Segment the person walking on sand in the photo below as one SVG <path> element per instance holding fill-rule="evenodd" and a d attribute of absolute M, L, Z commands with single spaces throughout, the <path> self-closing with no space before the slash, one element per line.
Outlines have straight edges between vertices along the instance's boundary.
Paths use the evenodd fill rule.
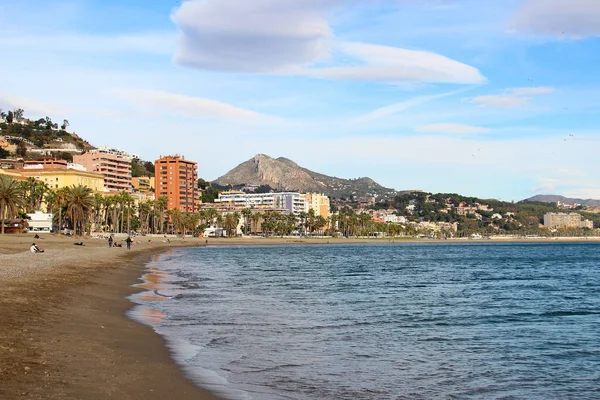
<path fill-rule="evenodd" d="M 112 248 L 113 244 L 113 238 L 111 234 L 108 239 L 108 244 L 109 248 Z"/>
<path fill-rule="evenodd" d="M 131 237 L 129 235 L 126 240 L 125 239 L 127 246 L 128 251 L 131 247 L 131 244 L 133 241 Z"/>

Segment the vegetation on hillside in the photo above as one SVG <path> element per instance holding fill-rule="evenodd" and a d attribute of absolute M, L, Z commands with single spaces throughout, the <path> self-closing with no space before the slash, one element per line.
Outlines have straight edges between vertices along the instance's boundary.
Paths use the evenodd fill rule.
<path fill-rule="evenodd" d="M 394 209 L 397 216 L 404 216 L 409 221 L 416 222 L 420 221 L 458 223 L 458 234 L 471 234 L 475 233 L 488 234 L 495 234 L 512 233 L 528 235 L 546 235 L 551 232 L 542 227 L 544 213 L 572 212 L 559 208 L 557 204 L 525 201 L 517 203 L 463 196 L 452 193 L 442 193 L 434 194 L 422 192 L 412 192 L 403 194 L 377 204 L 370 208 L 377 209 Z M 600 227 L 600 214 L 578 212 L 585 218 L 593 221 L 595 229 Z M 573 229 L 574 233 L 584 233 L 584 229 Z M 458 213 L 462 209 L 463 213 Z"/>
<path fill-rule="evenodd" d="M 69 124 L 68 120 L 64 119 L 60 124 L 55 122 L 49 117 L 41 118 L 37 120 L 31 120 L 23 117 L 24 111 L 21 109 L 5 112 L 0 109 L 0 120 L 5 121 L 0 123 L 0 132 L 2 135 L 12 137 L 8 140 L 20 147 L 17 152 L 21 156 L 25 156 L 26 151 L 25 144 L 22 139 L 26 140 L 38 148 L 49 147 L 56 147 L 51 145 L 56 145 L 73 144 L 77 149 L 86 150 L 92 148 L 90 144 L 75 134 L 67 131 Z"/>
<path fill-rule="evenodd" d="M 137 158 L 131 159 L 131 169 L 132 177 L 154 177 L 155 172 L 154 169 L 154 164 L 150 161 L 144 161 Z"/>

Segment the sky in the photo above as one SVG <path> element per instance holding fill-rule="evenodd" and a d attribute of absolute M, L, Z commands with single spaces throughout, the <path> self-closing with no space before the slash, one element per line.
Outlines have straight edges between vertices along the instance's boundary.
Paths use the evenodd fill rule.
<path fill-rule="evenodd" d="M 518 201 L 537 194 L 560 194 L 571 197 L 600 199 L 600 95 L 600 0 L 219 0 L 157 1 L 135 0 L 1 0 L 0 25 L 0 109 L 24 108 L 26 116 L 70 120 L 70 128 L 92 144 L 121 148 L 150 161 L 167 154 L 179 154 L 198 162 L 199 176 L 211 181 L 258 153 L 288 158 L 311 170 L 343 178 L 371 177 L 384 186 L 401 190 L 416 189 Z"/>

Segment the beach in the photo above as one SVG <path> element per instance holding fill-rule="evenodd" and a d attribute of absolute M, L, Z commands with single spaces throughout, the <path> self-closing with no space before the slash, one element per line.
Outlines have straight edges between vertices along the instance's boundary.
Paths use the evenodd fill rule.
<path fill-rule="evenodd" d="M 0 236 L 0 312 L 2 316 L 0 327 L 0 398 L 57 399 L 162 399 L 167 398 L 188 399 L 210 399 L 216 397 L 192 384 L 172 361 L 162 338 L 149 327 L 130 320 L 125 314 L 134 306 L 126 297 L 142 289 L 131 286 L 140 282 L 146 263 L 162 252 L 177 246 L 205 246 L 206 239 L 188 238 L 172 239 L 139 237 L 129 251 L 125 248 L 109 248 L 103 239 L 77 238 L 42 234 L 40 239 L 33 239 L 33 234 Z M 263 238 L 221 239 L 209 238 L 208 246 L 223 245 L 391 243 L 386 239 L 335 239 Z M 33 241 L 46 252 L 40 254 L 30 254 L 29 247 Z M 538 242 L 538 239 L 526 239 L 521 242 Z M 85 246 L 75 246 L 74 242 L 83 242 Z M 416 240 L 422 243 L 440 241 Z M 576 239 L 565 238 L 560 241 L 572 241 Z M 590 238 L 578 241 L 598 241 Z M 392 240 L 397 243 L 406 240 Z"/>
<path fill-rule="evenodd" d="M 133 305 L 126 297 L 138 290 L 130 286 L 138 281 L 145 264 L 155 255 L 170 247 L 202 244 L 187 238 L 184 243 L 173 239 L 170 244 L 158 239 L 143 243 L 134 243 L 130 252 L 125 248 L 109 248 L 104 240 L 61 237 L 46 234 L 34 240 L 33 234 L 0 236 L 0 313 L 2 317 L 0 328 L 0 398 L 55 399 L 163 399 L 167 398 L 188 399 L 211 399 L 216 397 L 190 383 L 173 363 L 161 338 L 151 328 L 129 320 L 125 314 Z M 29 254 L 29 247 L 33 241 L 46 252 L 40 254 Z M 76 246 L 72 243 L 81 241 L 85 246 Z"/>

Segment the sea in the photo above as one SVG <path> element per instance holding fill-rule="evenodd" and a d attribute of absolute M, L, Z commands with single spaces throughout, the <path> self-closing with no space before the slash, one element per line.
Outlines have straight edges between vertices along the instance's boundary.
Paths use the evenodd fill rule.
<path fill-rule="evenodd" d="M 142 286 L 146 290 L 131 297 L 137 305 L 129 312 L 132 318 L 151 325 L 166 340 L 173 358 L 192 381 L 229 399 L 354 399 L 600 399 L 600 243 L 440 243 L 410 243 L 203 247 L 173 249 L 148 263 Z"/>

